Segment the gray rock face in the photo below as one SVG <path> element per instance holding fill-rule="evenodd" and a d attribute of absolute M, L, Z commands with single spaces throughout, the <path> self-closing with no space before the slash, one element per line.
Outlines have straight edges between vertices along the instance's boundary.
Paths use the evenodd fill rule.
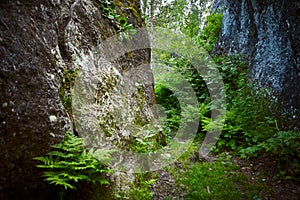
<path fill-rule="evenodd" d="M 41 178 L 41 172 L 34 166 L 38 163 L 32 160 L 33 157 L 45 155 L 50 149 L 51 145 L 60 141 L 63 137 L 65 131 L 73 129 L 71 119 L 60 99 L 61 81 L 64 77 L 64 71 L 82 67 L 80 64 L 85 55 L 93 57 L 99 44 L 107 38 L 115 34 L 118 30 L 117 26 L 104 16 L 97 1 L 83 0 L 67 0 L 63 1 L 57 0 L 21 1 L 0 1 L 0 84 L 0 155 L 1 159 L 0 166 L 1 181 L 0 194 L 0 199 L 53 199 L 49 190 L 43 190 L 43 182 Z M 150 50 L 136 50 L 129 55 L 125 55 L 113 64 L 114 71 L 121 78 L 131 66 L 137 66 L 148 62 L 150 58 Z M 147 117 L 153 97 L 151 94 L 153 87 L 140 82 L 140 90 L 127 101 L 133 105 L 138 105 L 144 111 L 136 110 L 140 118 Z M 131 1 L 131 5 L 124 0 L 124 5 L 131 8 L 126 10 L 126 14 L 131 17 L 127 20 L 137 27 L 143 25 L 139 11 L 139 1 Z M 105 74 L 107 69 L 98 65 L 99 69 Z M 121 6 L 123 1 L 117 1 Z M 102 54 L 97 52 L 97 56 Z"/>
<path fill-rule="evenodd" d="M 259 0 L 224 0 L 224 1 L 214 1 L 213 11 L 224 11 L 223 25 L 219 40 L 214 49 L 214 52 L 224 54 L 240 53 L 246 55 L 250 61 L 250 74 L 253 80 L 260 86 L 265 86 L 273 90 L 283 103 L 285 110 L 291 117 L 291 124 L 287 124 L 291 128 L 296 127 L 300 128 L 300 120 L 299 116 L 300 104 L 300 28 L 300 2 L 295 0 L 282 0 L 284 1 L 272 0 L 263 1 Z"/>

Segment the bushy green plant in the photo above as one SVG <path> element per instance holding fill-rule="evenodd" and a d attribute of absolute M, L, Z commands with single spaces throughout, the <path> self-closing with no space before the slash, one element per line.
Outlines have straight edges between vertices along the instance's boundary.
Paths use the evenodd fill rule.
<path fill-rule="evenodd" d="M 289 169 L 290 172 L 286 174 L 294 175 L 295 174 L 300 174 L 300 132 L 290 131 L 280 131 L 268 139 L 267 139 L 258 143 L 258 144 L 242 149 L 241 152 L 243 157 L 249 157 L 256 156 L 263 151 L 267 152 L 276 158 L 277 163 L 280 170 L 285 173 L 285 169 Z"/>
<path fill-rule="evenodd" d="M 166 142 L 165 133 L 162 127 L 158 126 L 159 127 L 155 127 L 155 125 L 152 125 L 148 124 L 150 125 L 146 125 L 142 128 L 137 133 L 133 135 L 133 137 L 129 146 L 129 150 L 138 153 L 143 153 L 152 152 L 156 150 L 161 148 L 161 147 L 166 145 Z"/>
<path fill-rule="evenodd" d="M 190 94 L 185 90 L 179 89 L 188 83 L 188 86 L 192 88 L 199 102 L 209 102 L 209 93 L 205 82 L 201 76 L 197 71 L 191 64 L 187 59 L 174 53 L 169 53 L 162 51 L 156 51 L 155 53 L 160 55 L 156 59 L 161 63 L 163 63 L 170 67 L 170 70 L 165 73 L 158 73 L 155 77 L 158 81 L 164 83 L 155 85 L 155 91 L 156 99 L 157 103 L 164 107 L 166 115 L 165 127 L 167 132 L 168 128 L 170 129 L 170 137 L 172 133 L 177 131 L 180 125 L 186 126 L 190 122 L 194 122 L 195 116 L 194 117 L 195 112 L 198 113 L 198 119 L 199 117 L 199 107 L 195 106 L 193 108 L 184 106 L 184 108 L 181 108 L 180 103 L 177 97 L 179 97 L 184 101 L 189 102 Z"/>
<path fill-rule="evenodd" d="M 294 148 L 297 143 L 291 139 L 298 140 L 285 132 L 281 132 L 283 119 L 282 119 L 280 103 L 270 91 L 264 88 L 258 88 L 249 79 L 248 74 L 248 61 L 242 55 L 233 55 L 229 56 L 217 56 L 213 57 L 213 61 L 218 65 L 218 70 L 222 76 L 226 92 L 226 117 L 221 136 L 215 149 L 223 151 L 228 150 L 236 152 L 244 158 L 253 156 L 257 156 L 267 152 L 277 156 L 274 158 L 287 157 L 292 161 L 297 155 L 298 148 Z M 211 127 L 219 123 L 211 124 L 210 114 L 213 109 L 210 100 L 206 84 L 200 74 L 199 75 L 188 60 L 172 52 L 155 51 L 156 60 L 170 67 L 174 71 L 181 74 L 190 84 L 198 97 L 199 107 L 198 111 L 201 118 L 201 126 L 199 132 L 207 132 Z M 179 80 L 174 80 L 175 76 L 164 73 L 159 73 L 160 80 L 165 80 L 166 86 L 156 85 L 156 96 L 159 104 L 161 104 L 165 107 L 167 115 L 167 127 L 171 127 L 174 131 L 182 122 L 182 117 L 187 115 L 194 116 L 192 110 L 178 109 L 180 106 L 174 94 L 181 94 L 185 92 L 169 91 L 168 81 L 175 85 L 180 85 Z M 221 29 L 222 21 L 222 14 L 211 14 L 207 19 L 207 23 L 204 29 L 197 38 L 200 45 L 204 47 L 207 51 L 211 51 L 218 38 Z M 282 159 L 276 159 L 281 162 Z"/>
<path fill-rule="evenodd" d="M 118 19 L 119 29 L 120 35 L 122 40 L 126 39 L 130 39 L 130 35 L 135 35 L 137 32 L 136 28 L 135 30 L 133 24 L 128 24 L 128 22 L 126 18 L 124 17 L 119 17 Z"/>
<path fill-rule="evenodd" d="M 224 149 L 237 150 L 237 151 L 257 144 L 273 136 L 278 130 L 278 125 L 276 120 L 278 109 L 271 98 L 271 94 L 265 89 L 258 89 L 248 80 L 247 73 L 247 60 L 238 54 L 234 56 L 216 57 L 214 59 L 222 76 L 225 86 L 226 93 L 227 109 L 225 121 L 223 128 L 222 134 L 217 144 L 218 148 Z M 207 131 L 209 129 L 210 117 L 205 115 L 201 117 L 203 129 Z M 209 104 L 207 104 L 208 110 L 209 108 Z"/>
<path fill-rule="evenodd" d="M 223 56 L 217 56 L 213 57 L 213 60 L 217 66 L 218 69 L 222 77 L 222 79 L 225 85 L 226 93 L 226 100 L 229 104 L 227 109 L 230 109 L 230 105 L 232 105 L 233 100 L 236 96 L 237 92 L 249 82 L 247 77 L 248 71 L 248 62 L 246 58 L 238 54 L 237 55 Z"/>
<path fill-rule="evenodd" d="M 267 151 L 267 152 L 271 152 L 277 155 L 282 159 L 286 159 L 289 157 L 299 157 L 300 155 L 300 132 L 288 131 L 280 131 L 272 137 L 258 145 Z"/>
<path fill-rule="evenodd" d="M 215 44 L 218 40 L 218 37 L 221 31 L 222 25 L 223 14 L 217 13 L 213 13 L 209 15 L 206 20 L 206 25 L 200 35 L 198 39 L 200 45 L 204 47 L 208 52 L 211 52 Z"/>
<path fill-rule="evenodd" d="M 115 9 L 115 5 L 111 2 L 108 0 L 99 0 L 99 6 L 103 12 L 104 13 L 103 15 L 108 18 L 108 19 L 113 20 L 119 17 L 120 16 L 116 13 Z"/>
<path fill-rule="evenodd" d="M 37 157 L 33 159 L 37 160 L 43 163 L 36 166 L 45 170 L 43 175 L 48 183 L 57 185 L 62 186 L 65 190 L 70 189 L 75 189 L 79 182 L 86 182 L 94 184 L 98 183 L 101 184 L 110 184 L 105 178 L 103 174 L 111 171 L 107 169 L 91 154 L 93 153 L 87 151 L 82 143 L 82 139 L 73 135 L 71 132 L 66 132 L 64 139 L 60 143 L 52 145 L 53 149 L 47 156 Z"/>
<path fill-rule="evenodd" d="M 156 103 L 163 107 L 166 115 L 166 118 L 165 125 L 171 129 L 173 131 L 177 130 L 180 124 L 180 116 L 181 110 L 179 102 L 175 95 L 170 89 L 163 85 L 159 84 L 155 86 Z"/>
<path fill-rule="evenodd" d="M 236 96 L 228 106 L 229 108 L 226 115 L 225 124 L 223 128 L 223 133 L 222 138 L 220 141 L 219 146 L 228 146 L 232 149 L 240 149 L 240 148 L 254 145 L 273 136 L 278 130 L 276 123 L 276 119 L 273 113 L 275 113 L 276 109 L 264 91 L 255 91 L 252 85 L 245 85 L 237 91 Z"/>

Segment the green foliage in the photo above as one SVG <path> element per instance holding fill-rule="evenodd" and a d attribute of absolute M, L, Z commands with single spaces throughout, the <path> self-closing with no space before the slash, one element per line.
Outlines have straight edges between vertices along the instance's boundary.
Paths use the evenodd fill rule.
<path fill-rule="evenodd" d="M 266 94 L 261 91 L 255 91 L 251 85 L 245 85 L 244 87 L 237 91 L 236 96 L 233 100 L 228 106 L 229 108 L 226 115 L 225 124 L 223 128 L 223 136 L 218 144 L 220 148 L 221 146 L 225 147 L 227 146 L 234 150 L 239 148 L 253 145 L 270 137 L 275 134 L 278 130 L 276 124 L 276 118 L 272 114 L 273 109 L 271 108 L 275 106 L 271 104 Z"/>
<path fill-rule="evenodd" d="M 65 69 L 63 72 L 63 76 L 61 80 L 60 95 L 61 100 L 63 105 L 65 108 L 69 113 L 70 115 L 72 112 L 72 102 L 71 87 L 72 89 L 76 76 L 77 78 L 78 70 L 76 69 Z"/>
<path fill-rule="evenodd" d="M 227 110 L 225 122 L 221 136 L 218 142 L 217 147 L 221 149 L 240 150 L 247 147 L 252 146 L 273 136 L 278 130 L 278 126 L 276 122 L 276 118 L 278 114 L 278 109 L 270 97 L 272 96 L 266 89 L 258 89 L 247 79 L 247 60 L 237 54 L 236 56 L 216 57 L 214 59 L 222 76 L 225 85 L 227 104 Z M 203 115 L 201 119 L 202 121 L 202 125 L 205 131 L 209 130 L 209 126 L 210 120 L 209 116 Z M 205 105 L 209 108 L 209 104 Z"/>
<path fill-rule="evenodd" d="M 141 199 L 150 200 L 153 198 L 153 194 L 150 190 L 151 185 L 153 185 L 156 181 L 157 180 L 152 178 L 152 174 L 148 172 L 149 173 L 137 173 L 135 179 L 130 185 L 130 189 L 128 194 L 126 194 L 123 191 L 116 195 L 117 200 L 118 199 L 122 199 L 139 200 Z"/>
<path fill-rule="evenodd" d="M 287 175 L 288 173 L 285 172 L 286 169 L 289 169 L 289 174 L 294 175 L 300 174 L 300 132 L 288 131 L 280 131 L 271 137 L 252 146 L 242 149 L 241 150 L 242 157 L 250 157 L 257 156 L 259 152 L 265 151 L 269 153 L 276 158 L 277 163 L 280 170 L 284 170 L 279 174 L 283 175 Z"/>
<path fill-rule="evenodd" d="M 130 35 L 132 35 L 136 34 L 137 30 L 135 30 L 133 24 L 128 24 L 128 22 L 125 16 L 120 16 L 122 15 L 117 14 L 116 7 L 113 3 L 108 0 L 99 0 L 99 6 L 102 11 L 104 16 L 116 24 L 119 30 L 118 31 L 122 40 L 126 39 L 130 39 Z"/>
<path fill-rule="evenodd" d="M 222 75 L 225 84 L 227 103 L 227 110 L 225 122 L 221 136 L 218 141 L 216 148 L 218 150 L 232 150 L 238 153 L 242 158 L 255 157 L 267 153 L 275 158 L 280 170 L 289 170 L 292 174 L 296 174 L 300 172 L 299 157 L 299 133 L 291 131 L 281 131 L 282 124 L 283 119 L 280 113 L 280 104 L 272 99 L 272 93 L 263 88 L 258 89 L 247 79 L 247 61 L 240 56 L 228 56 L 224 57 L 215 57 L 214 60 L 219 66 L 219 70 Z M 201 115 L 202 126 L 205 131 L 209 129 L 210 118 L 206 115 Z M 205 104 L 205 108 L 209 109 L 209 104 Z"/>
<path fill-rule="evenodd" d="M 248 68 L 248 63 L 247 59 L 240 55 L 232 55 L 230 56 L 217 56 L 213 58 L 213 61 L 217 64 L 219 72 L 222 76 L 223 81 L 225 85 L 226 93 L 226 101 L 229 102 L 229 107 L 232 103 L 234 98 L 236 97 L 237 91 L 241 90 L 247 83 L 249 83 L 247 76 Z"/>
<path fill-rule="evenodd" d="M 138 153 L 145 153 L 152 152 L 156 150 L 161 148 L 162 146 L 159 140 L 159 135 L 164 135 L 163 131 L 154 133 L 150 131 L 145 131 L 144 133 L 139 136 L 143 136 L 142 137 L 136 136 L 135 135 L 131 142 L 129 147 L 131 152 L 132 151 Z"/>
<path fill-rule="evenodd" d="M 152 179 L 149 175 L 151 174 L 149 173 L 138 173 L 140 174 L 136 174 L 136 178 L 134 183 L 131 184 L 131 188 L 129 194 L 129 199 L 136 200 L 141 200 L 139 199 L 148 200 L 152 200 L 153 194 L 150 190 L 150 186 L 156 182 L 156 179 Z"/>
<path fill-rule="evenodd" d="M 225 165 L 224 163 L 217 161 L 219 162 L 206 163 L 197 163 L 184 173 L 184 178 L 183 182 L 187 187 L 187 191 L 186 199 L 217 199 L 215 200 L 223 199 L 225 200 L 230 199 L 236 199 L 238 200 L 242 198 L 253 199 L 260 192 L 262 188 L 256 183 L 251 185 L 251 187 L 245 188 L 245 190 L 242 194 L 239 190 L 236 184 L 249 185 L 247 182 L 248 178 L 237 172 L 233 172 L 238 168 L 227 161 Z"/>
<path fill-rule="evenodd" d="M 147 4 L 147 1 L 144 0 L 144 11 L 149 10 L 147 18 L 148 20 L 153 26 L 167 28 L 177 32 L 182 32 L 188 36 L 193 37 L 199 34 L 201 28 L 203 16 L 207 10 L 206 6 L 209 0 L 203 0 L 199 1 L 195 0 L 174 0 L 164 4 L 161 4 L 161 1 L 153 1 Z"/>
<path fill-rule="evenodd" d="M 180 124 L 180 115 L 181 111 L 179 102 L 174 93 L 169 89 L 165 86 L 160 84 L 155 86 L 156 103 L 162 106 L 165 110 L 166 117 L 165 126 L 169 128 L 173 131 L 177 130 Z"/>
<path fill-rule="evenodd" d="M 115 5 L 111 2 L 108 0 L 99 0 L 99 6 L 103 12 L 104 13 L 103 15 L 109 19 L 112 20 L 116 19 L 120 16 L 116 13 L 115 9 Z"/>
<path fill-rule="evenodd" d="M 93 155 L 92 152 L 87 152 L 82 143 L 82 139 L 75 136 L 71 132 L 66 132 L 65 137 L 61 143 L 56 144 L 52 145 L 53 149 L 47 156 L 33 158 L 43 163 L 36 166 L 46 170 L 43 175 L 46 181 L 52 184 L 62 186 L 66 191 L 68 188 L 72 189 L 76 189 L 76 185 L 80 182 L 86 182 L 94 184 L 98 183 L 101 184 L 108 184 L 109 182 L 104 178 L 103 174 L 109 172 Z"/>
<path fill-rule="evenodd" d="M 298 157 L 298 143 L 295 134 L 280 131 L 284 120 L 280 112 L 280 102 L 278 102 L 271 92 L 264 88 L 257 89 L 247 76 L 248 72 L 248 61 L 240 55 L 233 55 L 231 56 L 217 56 L 212 59 L 217 65 L 225 86 L 226 94 L 226 105 L 227 111 L 224 126 L 215 150 L 224 150 L 235 151 L 244 158 L 253 156 L 257 156 L 267 152 L 274 155 L 279 163 L 292 163 L 287 161 Z M 157 102 L 165 108 L 167 117 L 165 125 L 170 130 L 170 135 L 172 135 L 172 131 L 176 131 L 179 125 L 183 123 L 182 120 L 183 116 L 193 116 L 197 111 L 201 118 L 201 125 L 199 133 L 206 132 L 212 128 L 210 114 L 212 109 L 208 91 L 205 83 L 203 79 L 194 69 L 188 60 L 177 54 L 160 51 L 155 51 L 155 53 L 160 55 L 155 57 L 160 63 L 164 63 L 177 73 L 181 74 L 189 83 L 193 88 L 198 98 L 199 104 L 199 108 L 189 109 L 188 110 L 181 108 L 176 96 L 184 93 L 184 91 L 176 91 L 169 82 L 176 86 L 181 84 L 179 79 L 178 81 L 172 73 L 158 73 L 159 80 L 166 80 L 163 83 L 155 86 L 155 93 L 157 98 Z M 211 51 L 213 46 L 217 40 L 221 28 L 222 14 L 213 14 L 208 17 L 206 26 L 197 39 L 207 50 Z M 293 167 L 297 172 L 298 164 L 293 164 Z M 281 159 L 283 157 L 288 159 Z"/>
<path fill-rule="evenodd" d="M 218 40 L 218 37 L 221 31 L 223 15 L 218 13 L 211 13 L 207 18 L 206 25 L 203 30 L 200 34 L 200 37 L 198 38 L 199 44 L 205 48 L 208 52 L 211 52 L 215 44 Z"/>
<path fill-rule="evenodd" d="M 241 172 L 238 165 L 234 165 L 231 161 L 232 157 L 228 152 L 220 154 L 213 162 L 202 161 L 190 164 L 193 157 L 192 152 L 198 151 L 198 147 L 196 145 L 188 150 L 191 152 L 186 152 L 185 155 L 181 156 L 179 160 L 181 164 L 180 167 L 170 166 L 169 165 L 168 170 L 175 180 L 179 191 L 183 193 L 187 192 L 185 199 L 257 199 L 261 199 L 262 191 L 269 192 L 269 188 L 262 179 L 264 178 L 260 176 L 256 179 L 253 179 L 253 175 L 248 175 Z"/>
<path fill-rule="evenodd" d="M 120 26 L 120 35 L 122 40 L 125 39 L 130 39 L 130 35 L 135 35 L 137 32 L 136 28 L 135 30 L 133 24 L 128 24 L 127 19 L 124 17 L 120 17 L 119 19 L 118 17 L 118 22 Z"/>
<path fill-rule="evenodd" d="M 186 130 L 189 123 L 195 123 L 195 119 L 199 117 L 199 112 L 202 113 L 201 106 L 184 106 L 181 109 L 180 103 L 185 102 L 189 102 L 191 98 L 189 90 L 183 90 L 181 89 L 187 85 L 192 88 L 198 100 L 201 103 L 209 101 L 209 93 L 205 82 L 201 76 L 197 71 L 191 64 L 187 59 L 174 53 L 169 53 L 162 51 L 155 51 L 155 55 L 160 55 L 155 59 L 162 63 L 166 64 L 170 68 L 163 72 L 158 71 L 157 73 L 155 69 L 155 81 L 156 83 L 155 88 L 156 102 L 165 109 L 166 118 L 164 126 L 165 130 L 168 134 L 169 138 L 171 137 L 173 133 L 177 131 L 180 125 L 183 125 L 183 128 Z M 179 102 L 178 98 L 180 98 L 182 102 Z"/>
<path fill-rule="evenodd" d="M 267 152 L 271 152 L 278 156 L 282 159 L 289 159 L 290 156 L 295 157 L 299 157 L 300 149 L 300 132 L 288 131 L 280 131 L 272 137 L 258 145 L 267 151 Z"/>

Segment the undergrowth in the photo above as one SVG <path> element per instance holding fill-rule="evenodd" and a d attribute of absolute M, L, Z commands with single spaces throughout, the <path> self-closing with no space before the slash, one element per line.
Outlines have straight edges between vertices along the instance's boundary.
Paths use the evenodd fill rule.
<path fill-rule="evenodd" d="M 284 121 L 285 117 L 282 113 L 281 103 L 272 92 L 272 91 L 266 88 L 259 88 L 248 78 L 248 60 L 241 55 L 219 56 L 213 56 L 213 60 L 217 65 L 219 72 L 222 76 L 224 82 L 226 93 L 226 111 L 225 123 L 222 129 L 222 133 L 213 151 L 216 154 L 227 151 L 246 159 L 263 155 L 268 155 L 274 158 L 277 164 L 279 171 L 287 177 L 294 179 L 299 175 L 300 169 L 300 141 L 299 132 L 285 130 L 284 125 Z M 204 136 L 208 130 L 212 127 L 210 115 L 212 110 L 209 92 L 203 79 L 193 68 L 190 62 L 179 55 L 161 51 L 159 57 L 160 61 L 172 67 L 173 69 L 182 74 L 192 87 L 198 99 L 199 104 L 199 108 L 194 108 L 200 117 L 200 125 L 195 142 L 201 143 Z M 176 132 L 179 126 L 182 122 L 182 116 L 186 114 L 184 110 L 181 109 L 175 94 L 165 85 L 155 85 L 155 92 L 158 104 L 164 105 L 166 116 L 165 127 L 170 130 L 170 137 L 173 137 L 172 132 Z M 208 17 L 207 25 L 204 29 L 195 39 L 199 45 L 204 47 L 207 51 L 211 51 L 213 46 L 217 40 L 221 27 L 222 16 L 219 14 L 213 14 Z M 161 77 L 173 81 L 176 85 L 176 80 L 162 73 Z"/>
<path fill-rule="evenodd" d="M 247 78 L 248 70 L 248 61 L 242 55 L 232 55 L 230 56 L 213 56 L 213 62 L 217 65 L 224 82 L 226 93 L 226 107 L 227 111 L 221 135 L 213 151 L 216 154 L 227 151 L 244 159 L 255 157 L 265 154 L 271 156 L 276 160 L 280 175 L 284 178 L 295 180 L 300 173 L 300 132 L 284 130 L 284 117 L 281 113 L 280 104 L 271 91 L 265 88 L 259 88 Z M 200 123 L 194 143 L 201 143 L 206 133 L 211 127 L 211 118 L 212 104 L 206 83 L 188 60 L 171 52 L 157 51 L 159 55 L 159 60 L 181 74 L 188 82 L 195 92 L 199 104 L 197 108 L 193 107 L 182 108 L 176 94 L 184 95 L 185 91 L 173 91 L 166 85 L 161 84 L 155 85 L 156 102 L 162 106 L 166 115 L 162 129 L 152 130 L 141 130 L 141 134 L 134 137 L 130 145 L 130 150 L 139 153 L 149 153 L 161 148 L 171 141 L 180 125 L 189 126 L 183 118 L 193 121 L 196 115 L 200 117 Z M 230 161 L 223 161 L 196 163 L 192 166 L 184 162 L 190 161 L 190 156 L 182 155 L 184 170 L 179 173 L 173 169 L 169 168 L 180 183 L 185 185 L 187 192 L 186 199 L 260 199 L 259 192 L 263 187 L 261 183 L 255 183 L 250 187 L 246 187 L 249 178 L 237 171 L 238 167 L 233 165 Z M 103 174 L 111 172 L 93 156 L 93 152 L 89 152 L 83 147 L 82 140 L 74 136 L 70 133 L 66 133 L 65 139 L 60 143 L 53 146 L 53 150 L 47 156 L 34 158 L 42 163 L 37 167 L 45 169 L 44 176 L 47 182 L 60 186 L 65 190 L 78 188 L 80 182 L 85 182 L 103 184 L 109 184 Z M 199 47 L 204 47 L 207 51 L 211 52 L 221 30 L 222 14 L 212 14 L 207 19 L 207 26 L 197 35 L 192 34 Z M 146 174 L 137 174 L 135 182 L 131 183 L 131 189 L 128 194 L 117 194 L 118 199 L 152 199 L 153 195 L 149 190 L 150 186 L 156 181 Z M 114 5 L 105 0 L 100 0 L 100 6 L 105 16 L 120 26 L 120 31 L 133 30 L 133 26 L 127 23 L 127 19 L 116 14 Z M 166 74 L 160 74 L 161 78 L 170 81 L 174 84 L 180 84 L 174 76 Z M 63 99 L 65 107 L 70 107 L 70 97 L 62 93 L 67 99 Z M 70 79 L 77 74 L 69 73 Z M 196 27 L 186 27 L 192 30 Z M 165 138 L 158 138 L 161 134 Z"/>
<path fill-rule="evenodd" d="M 109 170 L 95 158 L 92 152 L 87 152 L 82 142 L 82 139 L 75 136 L 71 132 L 66 132 L 64 139 L 59 143 L 52 146 L 53 150 L 46 155 L 48 156 L 35 157 L 34 159 L 42 162 L 36 166 L 44 170 L 43 175 L 48 183 L 60 186 L 62 190 L 73 189 L 80 187 L 80 183 L 84 182 L 94 184 L 109 184 L 109 183 L 104 174 L 112 172 Z M 105 159 L 109 159 L 109 155 L 105 155 Z"/>

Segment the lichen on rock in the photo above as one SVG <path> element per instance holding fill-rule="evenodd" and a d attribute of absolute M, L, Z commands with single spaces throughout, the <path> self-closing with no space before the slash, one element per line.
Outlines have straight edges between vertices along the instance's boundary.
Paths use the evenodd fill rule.
<path fill-rule="evenodd" d="M 63 137 L 65 131 L 73 131 L 73 121 L 77 115 L 71 116 L 64 107 L 60 96 L 65 71 L 76 69 L 80 73 L 84 67 L 92 66 L 94 61 L 101 60 L 101 54 L 109 49 L 99 49 L 98 46 L 117 32 L 117 27 L 108 19 L 103 16 L 97 1 L 84 0 L 48 1 L 43 0 L 33 1 L 21 1 L 1 1 L 0 6 L 0 55 L 1 59 L 0 80 L 0 130 L 1 134 L 0 147 L 0 154 L 2 161 L 0 165 L 2 177 L 0 179 L 1 183 L 0 194 L 0 199 L 29 199 L 43 197 L 50 199 L 56 199 L 55 191 L 46 187 L 42 180 L 40 171 L 35 167 L 36 162 L 32 160 L 33 157 L 45 155 L 50 149 L 51 145 L 60 141 Z M 146 121 L 150 115 L 152 85 L 148 86 L 140 80 L 141 87 L 133 93 L 129 93 L 122 97 L 122 91 L 116 92 L 118 83 L 129 81 L 133 74 L 126 75 L 126 67 L 128 73 L 134 73 L 133 67 L 149 61 L 150 57 L 150 51 L 146 49 L 133 51 L 130 59 L 126 55 L 115 62 L 98 65 L 98 81 L 94 88 L 98 90 L 93 91 L 91 97 L 96 103 L 99 115 L 93 117 L 100 120 L 96 123 L 99 128 L 105 129 L 115 139 L 121 134 L 125 141 L 129 140 L 130 132 L 123 130 L 126 124 L 115 117 L 114 112 L 123 112 L 123 108 L 127 106 L 134 113 L 129 113 L 127 119 L 130 123 L 136 118 Z M 137 27 L 142 26 L 143 22 L 138 15 L 139 1 L 133 1 L 130 5 L 136 10 L 126 10 L 125 14 L 131 16 L 128 20 Z M 129 90 L 133 89 L 133 85 Z"/>
<path fill-rule="evenodd" d="M 222 30 L 219 36 L 219 39 L 213 50 L 214 53 L 227 54 L 241 53 L 247 56 L 250 62 L 250 76 L 259 87 L 268 87 L 283 104 L 283 112 L 288 115 L 286 123 L 287 128 L 292 127 L 299 130 L 300 126 L 299 114 L 300 110 L 300 85 L 299 87 L 300 77 L 299 69 L 300 45 L 299 41 L 300 33 L 299 29 L 300 19 L 298 14 L 300 9 L 300 3 L 296 1 L 289 1 L 269 0 L 265 1 L 255 0 L 241 0 L 243 1 L 227 0 L 223 1 L 215 0 L 213 7 L 213 11 L 222 12 L 224 13 Z"/>

